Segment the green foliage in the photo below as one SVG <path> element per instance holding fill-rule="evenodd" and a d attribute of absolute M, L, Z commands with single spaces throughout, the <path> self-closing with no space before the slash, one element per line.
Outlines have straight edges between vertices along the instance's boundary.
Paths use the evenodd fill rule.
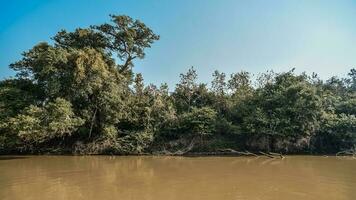
<path fill-rule="evenodd" d="M 132 132 L 124 134 L 117 136 L 116 134 L 112 135 L 104 135 L 98 138 L 91 142 L 85 144 L 78 142 L 80 143 L 75 144 L 74 153 L 79 154 L 118 154 L 122 155 L 133 154 L 142 154 L 146 152 L 150 146 L 153 141 L 153 133 L 146 131 L 140 131 L 136 132 Z"/>
<path fill-rule="evenodd" d="M 134 20 L 130 17 L 126 16 L 122 16 L 111 15 L 111 20 L 114 24 L 105 24 L 97 26 L 93 26 L 93 28 L 103 34 L 108 41 L 106 46 L 109 50 L 114 51 L 121 60 L 124 60 L 124 63 L 120 65 L 120 72 L 126 72 L 133 65 L 132 61 L 136 58 L 144 58 L 145 54 L 144 49 L 150 47 L 153 42 L 159 39 L 159 36 L 153 33 L 154 32 L 143 23 L 138 20 Z"/>
<path fill-rule="evenodd" d="M 65 48 L 74 48 L 78 49 L 85 48 L 93 48 L 97 50 L 103 50 L 107 48 L 109 40 L 100 32 L 98 32 L 94 30 L 85 28 L 85 29 L 81 28 L 77 28 L 74 32 L 67 32 L 66 30 L 62 30 L 56 34 L 53 38 L 53 39 L 58 47 Z"/>
<path fill-rule="evenodd" d="M 134 60 L 144 58 L 145 52 L 160 37 L 143 23 L 126 16 L 111 15 L 111 22 L 86 28 L 78 28 L 71 32 L 62 30 L 53 37 L 53 43 L 42 42 L 25 52 L 20 60 L 9 66 L 18 73 L 16 78 L 0 81 L 0 153 L 25 151 L 30 152 L 45 152 L 50 148 L 68 149 L 74 153 L 89 154 L 111 153 L 116 154 L 139 154 L 171 146 L 191 150 L 200 138 L 200 145 L 196 150 L 213 150 L 219 147 L 224 147 L 240 149 L 290 151 L 300 152 L 305 149 L 320 152 L 333 152 L 350 148 L 356 145 L 355 133 L 356 119 L 356 70 L 352 69 L 346 78 L 333 77 L 323 83 L 314 73 L 311 78 L 305 74 L 297 75 L 291 71 L 284 73 L 267 72 L 259 75 L 253 83 L 253 75 L 244 71 L 228 75 L 215 70 L 210 88 L 204 83 L 197 82 L 197 73 L 192 66 L 187 73 L 179 75 L 181 79 L 171 94 L 166 83 L 158 87 L 151 84 L 145 86 L 142 74 L 133 72 Z M 298 146 L 299 141 L 306 141 L 306 147 Z"/>
<path fill-rule="evenodd" d="M 26 107 L 36 102 L 36 87 L 31 81 L 24 79 L 11 79 L 5 80 L 0 82 L 0 121 L 8 117 L 16 115 L 18 113 Z"/>
<path fill-rule="evenodd" d="M 321 103 L 320 99 L 316 93 L 315 89 L 311 84 L 306 81 L 306 77 L 302 75 L 298 76 L 293 75 L 290 71 L 276 76 L 275 83 L 265 85 L 264 88 L 258 89 L 251 102 L 255 106 L 250 106 L 251 110 L 247 110 L 251 115 L 246 117 L 245 124 L 249 132 L 254 133 L 261 134 L 298 137 L 311 135 L 318 129 L 319 125 L 318 123 L 321 112 Z"/>
<path fill-rule="evenodd" d="M 337 152 L 343 150 L 347 150 L 353 148 L 356 144 L 356 119 L 355 115 L 348 115 L 343 113 L 339 115 L 335 114 L 325 114 L 323 117 L 321 129 L 318 132 L 315 139 L 315 148 L 320 151 L 327 152 Z"/>
<path fill-rule="evenodd" d="M 335 112 L 340 114 L 343 113 L 351 115 L 356 115 L 356 92 L 352 92 L 354 93 L 350 94 L 342 99 L 337 102 L 335 106 Z"/>
<path fill-rule="evenodd" d="M 32 82 L 26 79 L 11 79 L 5 80 L 0 82 L 0 152 L 9 152 L 13 150 L 18 143 L 18 139 L 17 135 L 11 134 L 7 129 L 8 122 L 10 118 L 15 116 L 19 113 L 23 111 L 28 106 L 37 102 L 38 91 L 36 85 L 32 84 Z"/>
<path fill-rule="evenodd" d="M 194 106 L 199 108 L 212 105 L 213 103 L 213 99 L 212 95 L 208 90 L 206 84 L 199 84 L 195 81 L 197 81 L 197 74 L 195 68 L 191 67 L 186 74 L 180 74 L 180 78 L 181 78 L 180 82 L 176 87 L 174 92 L 172 95 L 174 103 L 176 109 L 179 114 L 190 111 Z"/>
<path fill-rule="evenodd" d="M 234 104 L 231 115 L 231 120 L 235 126 L 237 126 L 244 136 L 245 144 L 261 143 L 252 147 L 264 150 L 286 151 L 287 147 L 277 144 L 286 143 L 294 143 L 298 140 L 304 138 L 309 138 L 316 133 L 320 126 L 320 116 L 322 112 L 322 103 L 315 87 L 312 83 L 308 82 L 307 76 L 303 75 L 294 75 L 291 71 L 286 73 L 276 74 L 273 78 L 265 79 L 257 79 L 262 82 L 258 83 L 259 87 L 255 89 L 247 86 L 236 91 L 233 95 Z"/>
<path fill-rule="evenodd" d="M 179 127 L 183 134 L 186 133 L 195 136 L 207 136 L 212 135 L 215 131 L 215 123 L 217 115 L 215 110 L 212 109 L 207 107 L 199 108 L 197 108 L 193 107 L 191 111 L 183 114 L 180 117 L 180 123 Z"/>
<path fill-rule="evenodd" d="M 8 131 L 10 135 L 11 134 L 15 135 L 20 138 L 21 142 L 26 146 L 32 146 L 47 142 L 53 139 L 62 139 L 69 136 L 83 124 L 83 120 L 75 115 L 72 110 L 71 103 L 61 98 L 57 98 L 54 102 L 50 102 L 46 105 L 42 107 L 35 106 L 31 105 L 24 110 L 24 112 L 8 120 L 4 130 Z"/>
<path fill-rule="evenodd" d="M 250 73 L 243 71 L 239 72 L 241 73 L 231 74 L 231 78 L 228 82 L 228 87 L 234 95 L 238 95 L 240 93 L 245 92 L 245 93 L 251 90 L 252 90 L 250 77 Z"/>

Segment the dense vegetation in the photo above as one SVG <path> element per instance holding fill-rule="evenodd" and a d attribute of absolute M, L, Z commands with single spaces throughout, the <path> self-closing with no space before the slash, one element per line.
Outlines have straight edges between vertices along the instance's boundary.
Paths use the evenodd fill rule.
<path fill-rule="evenodd" d="M 133 73 L 132 69 L 134 60 L 144 58 L 145 52 L 160 37 L 143 23 L 126 16 L 111 16 L 111 23 L 85 28 L 79 28 L 72 32 L 62 30 L 55 35 L 51 44 L 43 42 L 24 53 L 22 59 L 9 66 L 17 72 L 17 77 L 0 81 L 0 153 L 45 153 L 77 153 L 84 154 L 101 153 L 124 154 L 200 151 L 201 152 L 216 151 L 229 148 L 238 150 L 283 152 L 290 153 L 331 153 L 356 147 L 356 70 L 352 69 L 346 78 L 333 77 L 326 81 L 320 80 L 317 75 L 295 74 L 293 70 L 283 73 L 266 72 L 255 77 L 244 71 L 228 75 L 218 71 L 214 71 L 211 87 L 203 83 L 197 83 L 197 72 L 191 67 L 188 72 L 180 75 L 181 80 L 171 92 L 166 84 L 144 86 L 142 75 Z"/>

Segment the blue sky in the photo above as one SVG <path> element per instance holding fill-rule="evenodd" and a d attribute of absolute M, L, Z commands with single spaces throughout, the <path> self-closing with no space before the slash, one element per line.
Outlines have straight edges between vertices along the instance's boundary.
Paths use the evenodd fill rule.
<path fill-rule="evenodd" d="M 344 76 L 352 67 L 356 67 L 356 1 L 348 1 L 338 0 L 330 1 L 304 0 L 274 1 L 254 0 L 250 1 L 240 0 L 105 0 L 0 0 L 0 80 L 15 74 L 8 68 L 9 64 L 21 58 L 21 52 L 26 51 L 40 41 L 49 41 L 54 34 L 61 29 L 73 30 L 77 27 L 86 27 L 90 25 L 108 22 L 108 14 L 124 14 L 141 20 L 162 37 L 148 52 L 145 59 L 136 62 L 135 71 L 143 73 L 146 83 L 158 84 L 166 81 L 171 87 L 179 81 L 179 73 L 187 71 L 190 66 L 194 66 L 199 74 L 199 80 L 203 82 L 209 82 L 213 71 L 217 69 L 226 73 L 231 73 L 243 70 L 258 73 L 271 69 L 275 71 L 285 71 L 295 67 L 297 72 L 317 72 L 324 79 L 333 75 Z"/>

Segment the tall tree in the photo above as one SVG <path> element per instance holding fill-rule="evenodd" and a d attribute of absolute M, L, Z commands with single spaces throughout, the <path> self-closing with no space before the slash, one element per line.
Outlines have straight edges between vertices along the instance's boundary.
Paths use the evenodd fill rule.
<path fill-rule="evenodd" d="M 150 47 L 153 42 L 159 39 L 159 36 L 155 34 L 152 30 L 139 20 L 134 20 L 130 17 L 121 15 L 119 16 L 115 15 L 111 15 L 111 20 L 114 24 L 105 24 L 97 26 L 93 26 L 92 28 L 99 31 L 108 39 L 109 43 L 107 47 L 111 50 L 118 54 L 116 55 L 124 62 L 121 64 L 119 64 L 120 72 L 124 72 L 131 69 L 133 65 L 132 62 L 135 58 L 144 58 L 145 54 L 144 49 Z"/>

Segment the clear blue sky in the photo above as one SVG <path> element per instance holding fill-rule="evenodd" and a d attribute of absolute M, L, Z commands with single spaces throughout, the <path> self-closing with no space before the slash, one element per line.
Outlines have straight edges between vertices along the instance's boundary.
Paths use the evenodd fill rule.
<path fill-rule="evenodd" d="M 21 57 L 21 52 L 27 50 L 40 41 L 48 41 L 60 29 L 73 30 L 77 27 L 83 27 L 108 21 L 108 14 L 125 14 L 141 20 L 161 36 L 161 40 L 154 44 L 152 48 L 148 51 L 145 59 L 136 63 L 135 71 L 143 73 L 146 83 L 156 83 L 166 82 L 171 86 L 178 82 L 180 73 L 186 71 L 190 66 L 194 66 L 198 71 L 200 81 L 209 82 L 214 69 L 230 73 L 244 70 L 256 73 L 272 69 L 276 71 L 284 71 L 295 67 L 298 72 L 304 71 L 311 72 L 316 71 L 324 79 L 332 75 L 344 76 L 350 68 L 356 67 L 356 1 L 348 1 L 336 0 L 332 1 L 302 0 L 279 1 L 213 0 L 84 0 L 0 0 L 0 79 L 15 75 L 7 66 Z"/>

